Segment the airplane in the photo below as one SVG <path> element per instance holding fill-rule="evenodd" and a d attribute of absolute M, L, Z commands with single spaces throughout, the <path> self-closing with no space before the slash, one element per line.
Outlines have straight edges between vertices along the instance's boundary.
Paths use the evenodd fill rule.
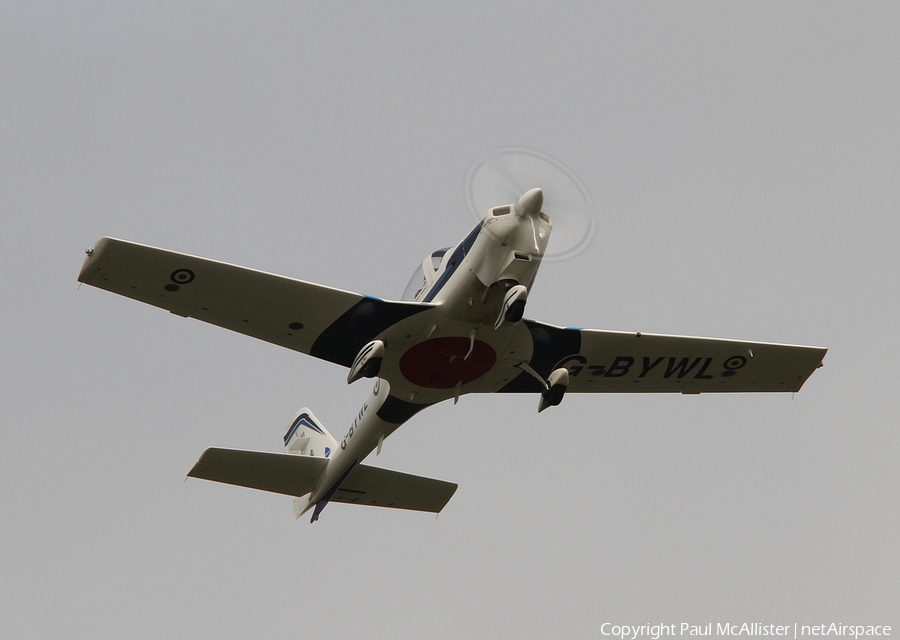
<path fill-rule="evenodd" d="M 77 280 L 83 283 L 313 356 L 346 367 L 348 385 L 367 377 L 375 381 L 362 407 L 341 439 L 333 437 L 307 407 L 298 412 L 284 435 L 285 453 L 213 448 L 205 450 L 187 476 L 292 496 L 296 518 L 311 510 L 314 523 L 329 502 L 379 506 L 439 513 L 457 490 L 457 484 L 362 464 L 371 451 L 381 452 L 384 439 L 424 408 L 471 393 L 530 393 L 538 395 L 538 413 L 560 404 L 566 393 L 648 393 L 797 392 L 823 361 L 827 348 L 556 326 L 525 318 L 526 304 L 551 235 L 552 221 L 543 210 L 543 191 L 535 187 L 512 203 L 491 208 L 458 245 L 430 253 L 416 270 L 401 300 L 391 301 L 104 236 L 90 248 Z"/>

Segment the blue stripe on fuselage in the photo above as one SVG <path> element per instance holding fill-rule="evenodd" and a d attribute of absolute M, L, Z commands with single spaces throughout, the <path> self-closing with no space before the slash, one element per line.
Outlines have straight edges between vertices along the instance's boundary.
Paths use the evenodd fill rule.
<path fill-rule="evenodd" d="M 447 265 L 443 273 L 428 292 L 422 302 L 431 302 L 433 299 L 454 273 L 474 244 L 483 225 L 483 221 L 480 221 L 470 233 L 456 248 L 450 257 Z"/>

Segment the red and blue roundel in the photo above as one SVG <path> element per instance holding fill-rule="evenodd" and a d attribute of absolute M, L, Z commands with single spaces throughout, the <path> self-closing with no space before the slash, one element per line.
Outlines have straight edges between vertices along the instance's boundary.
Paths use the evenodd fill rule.
<path fill-rule="evenodd" d="M 412 347 L 404 353 L 399 362 L 400 371 L 408 381 L 421 387 L 436 389 L 445 389 L 454 387 L 458 383 L 466 384 L 477 379 L 489 371 L 496 363 L 496 353 L 492 347 L 483 341 L 475 340 L 473 345 L 468 337 L 442 337 L 424 341 Z"/>
<path fill-rule="evenodd" d="M 177 284 L 187 284 L 193 281 L 195 277 L 194 272 L 188 269 L 179 269 L 171 273 L 170 277 L 173 282 Z"/>

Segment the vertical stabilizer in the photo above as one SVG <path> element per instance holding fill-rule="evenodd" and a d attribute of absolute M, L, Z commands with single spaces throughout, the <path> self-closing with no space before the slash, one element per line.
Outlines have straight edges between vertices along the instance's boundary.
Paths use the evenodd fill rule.
<path fill-rule="evenodd" d="M 336 441 L 308 408 L 304 407 L 300 410 L 291 423 L 284 436 L 285 451 L 290 454 L 329 458 L 338 446 Z"/>

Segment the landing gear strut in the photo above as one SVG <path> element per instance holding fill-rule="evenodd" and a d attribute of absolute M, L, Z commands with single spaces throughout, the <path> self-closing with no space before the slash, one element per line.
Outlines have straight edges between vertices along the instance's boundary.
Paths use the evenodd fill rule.
<path fill-rule="evenodd" d="M 544 389 L 541 393 L 541 398 L 538 409 L 539 413 L 551 406 L 556 406 L 560 404 L 568 387 L 569 379 L 569 373 L 567 369 L 563 368 L 555 369 L 545 381 L 527 362 L 521 362 L 516 366 L 534 377 L 543 384 Z"/>

